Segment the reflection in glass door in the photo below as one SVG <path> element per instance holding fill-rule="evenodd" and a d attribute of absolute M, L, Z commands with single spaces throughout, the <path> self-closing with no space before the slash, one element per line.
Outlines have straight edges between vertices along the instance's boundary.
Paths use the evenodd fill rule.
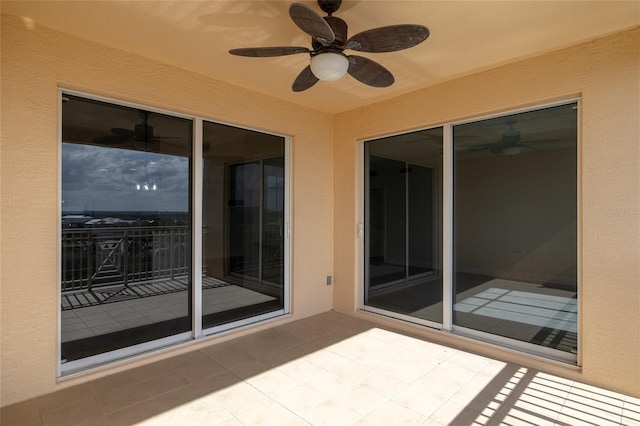
<path fill-rule="evenodd" d="M 230 165 L 228 169 L 229 194 L 228 205 L 229 236 L 228 241 L 228 273 L 241 277 L 259 279 L 260 265 L 260 241 L 261 237 L 260 228 L 261 202 L 261 163 L 256 161 L 239 164 Z"/>
<path fill-rule="evenodd" d="M 63 94 L 62 99 L 62 155 L 61 310 L 60 361 L 64 372 L 131 354 L 169 343 L 167 339 L 188 339 L 191 328 L 192 275 L 191 270 L 191 189 L 192 121 L 159 113 Z"/>
<path fill-rule="evenodd" d="M 283 267 L 282 258 L 284 246 L 283 232 L 284 220 L 284 167 L 283 156 L 263 160 L 231 165 L 228 170 L 229 192 L 229 244 L 228 269 L 229 273 L 241 278 L 250 278 L 262 284 L 281 287 L 283 283 Z"/>
<path fill-rule="evenodd" d="M 284 285 L 284 234 L 285 230 L 284 211 L 285 186 L 284 157 L 280 156 L 263 160 L 263 179 L 262 183 L 263 191 L 263 202 L 261 253 L 261 272 L 260 281 L 266 285 L 281 289 Z"/>
<path fill-rule="evenodd" d="M 577 103 L 562 105 L 454 126 L 454 263 L 454 324 L 466 332 L 473 331 L 511 339 L 566 353 L 574 353 L 577 349 L 578 309 L 577 274 Z"/>
<path fill-rule="evenodd" d="M 442 128 L 366 142 L 365 146 L 366 176 L 365 186 L 366 264 L 366 306 L 386 310 L 435 322 L 442 322 L 441 214 Z"/>
<path fill-rule="evenodd" d="M 61 189 L 60 282 L 60 374 L 66 374 L 195 338 L 288 313 L 287 260 L 287 175 L 285 167 L 285 139 L 281 137 L 89 98 L 61 91 Z M 203 149 L 201 157 L 193 159 L 193 146 Z M 193 238 L 193 222 L 197 227 L 195 242 Z"/>
<path fill-rule="evenodd" d="M 414 317 L 431 321 L 448 331 L 564 361 L 575 362 L 578 348 L 578 160 L 578 102 L 568 102 L 531 110 L 370 141 L 364 144 L 365 162 L 364 214 L 365 226 L 364 244 L 365 270 L 364 309 L 415 322 Z M 443 130 L 449 140 L 442 141 Z"/>
<path fill-rule="evenodd" d="M 369 162 L 369 243 L 369 289 L 405 281 L 407 277 L 406 234 L 406 175 L 402 173 L 406 168 L 406 163 L 399 161 L 369 155 Z"/>
<path fill-rule="evenodd" d="M 285 305 L 285 243 L 285 197 L 284 138 L 205 121 L 203 131 L 203 272 L 203 328 L 208 328 L 284 310 Z"/>

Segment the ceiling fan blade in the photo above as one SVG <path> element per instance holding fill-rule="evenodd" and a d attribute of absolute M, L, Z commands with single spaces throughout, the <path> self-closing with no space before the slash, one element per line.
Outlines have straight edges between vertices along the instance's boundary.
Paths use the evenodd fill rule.
<path fill-rule="evenodd" d="M 254 57 L 272 57 L 283 56 L 302 53 L 310 53 L 309 49 L 305 47 L 289 46 L 277 46 L 275 47 L 265 47 L 245 48 L 233 49 L 229 50 L 229 53 L 237 56 Z"/>
<path fill-rule="evenodd" d="M 119 144 L 131 141 L 132 139 L 133 138 L 117 135 L 109 135 L 111 136 L 98 137 L 93 139 L 93 142 L 98 144 L 107 145 L 112 145 Z"/>
<path fill-rule="evenodd" d="M 527 144 L 519 144 L 520 147 L 535 151 L 542 151 L 542 149 L 537 147 L 532 146 Z"/>
<path fill-rule="evenodd" d="M 311 87 L 319 81 L 317 77 L 312 73 L 310 66 L 308 66 L 302 70 L 295 80 L 292 85 L 292 90 L 295 92 L 300 92 L 305 90 Z"/>
<path fill-rule="evenodd" d="M 375 53 L 390 52 L 406 49 L 414 46 L 426 40 L 430 34 L 428 28 L 420 25 L 404 24 L 381 27 L 361 32 L 351 37 L 346 44 L 346 48 L 358 51 Z"/>
<path fill-rule="evenodd" d="M 348 73 L 361 82 L 370 86 L 377 87 L 387 87 L 393 84 L 395 80 L 392 74 L 380 64 L 365 57 L 353 55 L 348 56 L 349 62 Z"/>
<path fill-rule="evenodd" d="M 327 22 L 318 14 L 306 5 L 298 3 L 292 3 L 289 9 L 289 13 L 291 18 L 298 27 L 307 34 L 321 42 L 325 41 L 327 45 L 335 40 L 335 36 L 333 31 Z"/>
<path fill-rule="evenodd" d="M 480 151 L 491 148 L 492 146 L 492 144 L 483 144 L 479 145 L 476 145 L 468 147 L 467 147 L 463 150 L 468 151 Z"/>
<path fill-rule="evenodd" d="M 111 128 L 110 130 L 113 134 L 118 136 L 122 138 L 131 138 L 135 136 L 136 134 L 134 130 L 123 128 Z"/>

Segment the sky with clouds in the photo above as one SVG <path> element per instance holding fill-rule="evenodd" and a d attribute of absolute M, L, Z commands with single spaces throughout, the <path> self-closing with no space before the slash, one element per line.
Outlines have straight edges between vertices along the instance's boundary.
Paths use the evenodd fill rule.
<path fill-rule="evenodd" d="M 187 212 L 189 199 L 189 159 L 184 157 L 122 149 L 67 143 L 62 143 L 62 213 L 77 212 L 106 211 L 160 211 Z M 155 183 L 156 190 L 152 190 Z"/>

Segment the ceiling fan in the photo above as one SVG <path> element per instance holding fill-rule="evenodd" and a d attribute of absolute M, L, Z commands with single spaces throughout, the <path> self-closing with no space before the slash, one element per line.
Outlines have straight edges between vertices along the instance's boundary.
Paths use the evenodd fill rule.
<path fill-rule="evenodd" d="M 540 149 L 529 145 L 521 144 L 521 132 L 515 129 L 516 120 L 512 120 L 507 121 L 508 129 L 502 135 L 500 139 L 494 142 L 472 146 L 466 149 L 469 151 L 478 151 L 487 150 L 494 154 L 502 154 L 510 156 L 519 154 L 524 149 L 539 151 Z"/>
<path fill-rule="evenodd" d="M 163 140 L 170 139 L 178 139 L 178 137 L 158 136 L 154 135 L 154 127 L 147 123 L 150 113 L 146 111 L 139 111 L 142 122 L 134 125 L 134 129 L 120 128 L 110 128 L 111 135 L 94 138 L 93 142 L 104 145 L 119 145 L 131 143 L 135 149 L 141 149 L 145 151 L 153 151 L 153 144 L 168 143 Z"/>
<path fill-rule="evenodd" d="M 388 87 L 394 83 L 394 77 L 386 68 L 374 61 L 362 56 L 354 55 L 347 56 L 343 52 L 348 49 L 363 52 L 378 53 L 398 51 L 415 46 L 428 38 L 429 32 L 427 27 L 420 25 L 404 24 L 381 27 L 361 32 L 347 39 L 347 25 L 345 21 L 331 15 L 340 8 L 342 0 L 318 0 L 319 7 L 329 16 L 322 17 L 306 5 L 298 3 L 290 4 L 289 14 L 294 23 L 311 37 L 312 50 L 306 47 L 294 46 L 259 47 L 233 49 L 228 52 L 234 55 L 252 57 L 273 57 L 303 53 L 307 53 L 311 56 L 310 65 L 303 69 L 292 84 L 292 91 L 297 92 L 307 90 L 320 80 L 331 81 L 337 80 L 347 73 L 362 83 L 374 87 Z"/>

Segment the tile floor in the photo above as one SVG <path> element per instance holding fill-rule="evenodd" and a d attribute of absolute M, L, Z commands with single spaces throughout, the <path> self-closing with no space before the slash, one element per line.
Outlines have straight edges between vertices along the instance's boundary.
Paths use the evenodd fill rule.
<path fill-rule="evenodd" d="M 479 356 L 437 344 L 345 315 L 330 312 L 208 347 L 3 408 L 1 412 L 2 425 L 222 425 L 352 425 L 598 425 L 640 425 L 640 399 L 583 384 L 524 367 Z"/>

